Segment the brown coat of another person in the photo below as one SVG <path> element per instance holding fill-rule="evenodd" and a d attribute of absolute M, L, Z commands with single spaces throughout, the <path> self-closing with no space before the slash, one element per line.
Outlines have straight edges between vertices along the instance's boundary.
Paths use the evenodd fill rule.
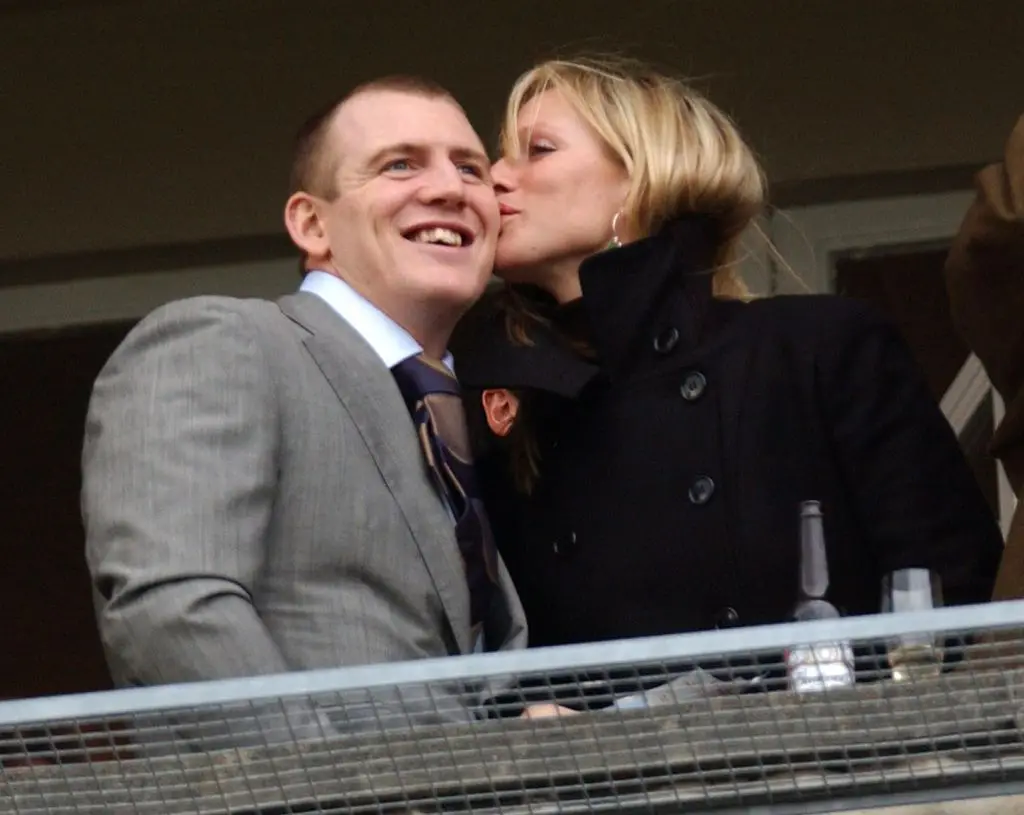
<path fill-rule="evenodd" d="M 1024 115 L 1011 133 L 1003 161 L 985 167 L 976 177 L 977 195 L 961 226 L 948 259 L 945 270 L 953 319 L 960 332 L 983 364 L 992 383 L 1005 402 L 1005 415 L 995 431 L 990 449 L 1001 460 L 1014 491 L 1020 498 L 1024 484 Z M 1007 539 L 992 599 L 999 600 L 1024 598 L 1024 512 L 1018 504 Z"/>

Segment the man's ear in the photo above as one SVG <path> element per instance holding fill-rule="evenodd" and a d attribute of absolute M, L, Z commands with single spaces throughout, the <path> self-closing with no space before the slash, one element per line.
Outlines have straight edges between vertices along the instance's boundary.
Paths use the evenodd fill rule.
<path fill-rule="evenodd" d="M 482 392 L 481 397 L 482 404 L 489 428 L 497 436 L 504 437 L 509 434 L 516 418 L 519 407 L 519 400 L 517 396 L 507 389 L 487 389 Z"/>
<path fill-rule="evenodd" d="M 326 230 L 320 217 L 316 199 L 308 193 L 298 192 L 290 196 L 285 205 L 284 218 L 286 228 L 294 244 L 310 258 L 322 258 L 328 256 L 330 247 Z"/>

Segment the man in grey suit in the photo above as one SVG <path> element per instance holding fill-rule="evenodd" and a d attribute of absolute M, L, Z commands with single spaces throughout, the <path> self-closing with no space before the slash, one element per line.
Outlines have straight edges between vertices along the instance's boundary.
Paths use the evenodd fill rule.
<path fill-rule="evenodd" d="M 299 292 L 275 302 L 204 297 L 172 303 L 144 318 L 116 351 L 96 380 L 88 415 L 83 460 L 83 513 L 87 534 L 87 557 L 97 596 L 99 627 L 112 673 L 118 685 L 151 685 L 463 654 L 475 649 L 480 628 L 485 650 L 524 648 L 527 630 L 518 598 L 500 561 L 483 620 L 471 621 L 470 588 L 450 512 L 430 474 L 412 418 L 390 369 L 418 355 L 451 367 L 445 345 L 458 318 L 483 291 L 490 274 L 500 220 L 484 149 L 461 108 L 446 91 L 424 80 L 397 77 L 362 86 L 304 126 L 297 141 L 285 223 L 309 271 Z"/>

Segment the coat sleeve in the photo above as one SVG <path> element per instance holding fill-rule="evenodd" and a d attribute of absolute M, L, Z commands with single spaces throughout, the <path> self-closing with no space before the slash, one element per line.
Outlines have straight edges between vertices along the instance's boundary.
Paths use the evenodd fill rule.
<path fill-rule="evenodd" d="M 277 444 L 275 396 L 255 333 L 229 301 L 206 298 L 166 306 L 141 322 L 109 360 L 96 381 L 88 411 L 83 456 L 83 506 L 88 564 L 96 591 L 100 632 L 112 670 L 119 683 L 149 685 L 283 672 L 288 667 L 254 606 L 254 592 L 265 554 L 265 539 L 275 493 Z"/>
<path fill-rule="evenodd" d="M 835 298 L 824 320 L 817 355 L 819 393 L 840 469 L 866 540 L 883 572 L 914 566 L 931 568 L 940 574 L 945 602 L 949 605 L 988 601 L 1002 548 L 1000 531 L 960 448 L 956 436 L 929 391 L 923 375 L 897 329 L 872 310 L 852 300 Z"/>
<path fill-rule="evenodd" d="M 947 260 L 945 271 L 952 315 L 957 328 L 983 364 L 993 384 L 1006 402 L 1005 416 L 995 433 L 992 447 L 994 454 L 1002 459 L 1018 493 L 1024 485 L 1024 155 L 1024 119 L 1022 115 L 1006 144 L 1004 160 L 984 168 L 976 177 L 976 196 L 963 221 Z"/>

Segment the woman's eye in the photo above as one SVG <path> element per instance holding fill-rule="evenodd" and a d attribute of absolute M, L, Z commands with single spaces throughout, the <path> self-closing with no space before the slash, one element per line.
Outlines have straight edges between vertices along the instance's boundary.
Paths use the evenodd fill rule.
<path fill-rule="evenodd" d="M 534 142 L 529 145 L 528 150 L 528 156 L 533 157 L 546 154 L 554 151 L 554 146 L 546 142 Z"/>

